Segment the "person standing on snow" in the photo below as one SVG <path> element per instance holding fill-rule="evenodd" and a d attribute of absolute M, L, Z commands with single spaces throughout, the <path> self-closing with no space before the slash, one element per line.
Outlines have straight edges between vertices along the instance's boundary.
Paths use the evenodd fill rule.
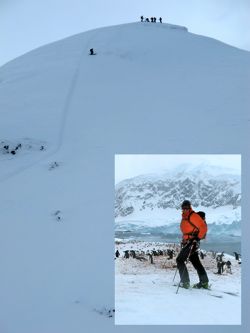
<path fill-rule="evenodd" d="M 199 282 L 192 286 L 195 288 L 201 288 L 208 289 L 209 287 L 207 274 L 200 260 L 198 255 L 199 243 L 200 240 L 205 238 L 207 230 L 207 225 L 205 221 L 196 213 L 192 209 L 190 201 L 184 200 L 181 206 L 182 210 L 182 220 L 180 226 L 180 228 L 183 234 L 182 247 L 180 252 L 176 259 L 178 269 L 180 277 L 180 286 L 187 289 L 190 287 L 190 281 L 188 271 L 185 262 L 189 259 L 192 264 L 196 270 L 198 274 L 199 278 Z"/>

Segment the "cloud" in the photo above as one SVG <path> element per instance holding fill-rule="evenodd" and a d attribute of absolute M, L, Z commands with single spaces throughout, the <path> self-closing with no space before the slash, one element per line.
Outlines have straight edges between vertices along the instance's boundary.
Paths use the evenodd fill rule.
<path fill-rule="evenodd" d="M 205 165 L 216 166 L 221 167 L 227 169 L 234 169 L 237 174 L 241 174 L 241 155 L 237 154 L 190 154 L 171 154 L 161 155 L 153 154 L 149 155 L 145 154 L 123 154 L 115 156 L 115 182 L 117 183 L 122 180 L 128 178 L 144 174 L 156 173 L 160 173 L 171 169 L 176 168 L 184 164 L 190 165 L 194 167 L 200 166 L 201 164 Z"/>

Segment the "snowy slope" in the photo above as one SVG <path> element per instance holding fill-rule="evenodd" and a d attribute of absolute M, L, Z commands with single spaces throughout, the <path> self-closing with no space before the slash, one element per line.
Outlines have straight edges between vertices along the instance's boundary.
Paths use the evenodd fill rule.
<path fill-rule="evenodd" d="M 9 63 L 0 69 L 0 190 L 0 260 L 1 264 L 0 287 L 0 321 L 1 331 L 10 333 L 81 332 L 83 326 L 97 330 L 102 324 L 114 330 L 113 319 L 101 316 L 93 309 L 110 308 L 114 307 L 113 239 L 114 153 L 211 153 L 240 152 L 249 140 L 248 91 L 250 57 L 249 53 L 226 45 L 218 41 L 189 33 L 186 29 L 166 25 L 134 23 L 89 31 L 40 48 Z M 9 144 L 12 150 L 20 142 L 23 147 L 14 155 L 5 153 L 2 146 Z M 87 54 L 91 46 L 98 52 L 94 58 Z M 55 161 L 59 166 L 51 168 Z M 46 149 L 40 150 L 42 144 Z"/>
<path fill-rule="evenodd" d="M 168 260 L 166 255 L 153 257 L 153 264 L 151 264 L 148 255 L 143 255 L 146 259 L 142 261 L 131 257 L 128 259 L 123 258 L 123 250 L 145 251 L 173 249 L 173 244 L 169 244 L 137 242 L 126 242 L 115 245 L 120 252 L 121 256 L 115 260 L 115 270 L 116 274 L 115 278 L 116 298 L 115 296 L 116 314 L 115 322 L 119 325 L 213 325 L 237 325 L 241 324 L 241 267 L 234 257 L 227 255 L 222 256 L 225 262 L 229 260 L 232 263 L 231 270 L 225 269 L 222 275 L 214 274 L 217 270 L 216 260 L 212 258 L 211 253 L 207 252 L 205 258 L 201 260 L 207 272 L 211 287 L 211 291 L 193 289 L 187 290 L 180 288 L 176 296 L 177 285 L 179 281 L 179 272 L 175 277 L 175 259 Z M 191 285 L 197 283 L 198 278 L 193 266 L 189 263 L 187 265 L 190 275 L 190 279 Z"/>

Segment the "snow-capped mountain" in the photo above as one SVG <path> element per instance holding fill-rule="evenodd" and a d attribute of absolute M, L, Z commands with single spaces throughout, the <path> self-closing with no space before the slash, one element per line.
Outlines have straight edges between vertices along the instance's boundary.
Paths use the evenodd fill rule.
<path fill-rule="evenodd" d="M 116 185 L 115 196 L 115 205 L 116 231 L 127 230 L 137 232 L 155 234 L 163 233 L 168 234 L 177 234 L 179 231 L 179 224 L 181 212 L 180 208 L 182 201 L 186 199 L 190 200 L 195 211 L 206 211 L 206 218 L 209 225 L 209 232 L 213 235 L 230 235 L 239 236 L 241 232 L 241 180 L 239 175 L 229 170 L 224 170 L 215 166 L 205 166 L 204 164 L 193 168 L 189 165 L 183 165 L 171 171 L 157 175 L 143 175 L 122 181 Z"/>
<path fill-rule="evenodd" d="M 211 175 L 208 171 L 202 171 L 201 167 L 189 170 L 184 168 L 176 170 L 172 173 L 164 174 L 161 176 L 141 176 L 126 180 L 116 185 L 115 206 L 115 217 L 127 216 L 139 209 L 140 211 L 149 208 L 152 210 L 172 208 L 179 209 L 182 201 L 186 199 L 190 200 L 194 208 L 200 207 L 215 208 L 226 206 L 230 206 L 234 209 L 240 206 L 241 199 L 240 178 L 238 175 L 226 174 Z"/>
<path fill-rule="evenodd" d="M 250 98 L 248 86 L 250 78 L 250 54 L 215 40 L 190 33 L 185 28 L 167 24 L 139 22 L 89 31 L 37 49 L 7 64 L 0 69 L 0 204 L 1 265 L 0 284 L 1 331 L 10 333 L 65 332 L 100 331 L 100 327 L 112 332 L 116 330 L 112 319 L 100 315 L 102 308 L 112 308 L 114 297 L 113 279 L 114 231 L 114 155 L 118 153 L 216 153 L 244 152 L 249 141 L 249 112 Z M 217 181 L 216 187 L 227 185 L 229 197 L 216 195 L 214 206 L 227 201 L 234 212 L 239 202 L 235 185 Z M 213 183 L 200 183 L 200 188 L 205 198 Z M 157 184 L 157 193 L 169 192 L 168 183 Z M 144 195 L 145 205 L 151 202 L 147 194 L 154 194 L 151 187 Z M 164 207 L 166 200 L 157 196 L 157 202 Z M 195 186 L 190 178 L 186 185 L 187 190 Z M 89 56 L 89 48 L 94 48 L 97 54 Z M 172 205 L 178 207 L 173 199 Z"/>

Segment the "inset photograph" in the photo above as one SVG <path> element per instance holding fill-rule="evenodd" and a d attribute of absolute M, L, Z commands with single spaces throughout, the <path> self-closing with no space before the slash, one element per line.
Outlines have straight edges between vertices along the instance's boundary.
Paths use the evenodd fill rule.
<path fill-rule="evenodd" d="M 241 155 L 235 154 L 229 155 L 223 154 L 199 155 L 195 154 L 179 155 L 131 155 L 121 154 L 115 156 L 115 246 L 114 250 L 115 262 L 115 325 L 241 325 Z"/>

